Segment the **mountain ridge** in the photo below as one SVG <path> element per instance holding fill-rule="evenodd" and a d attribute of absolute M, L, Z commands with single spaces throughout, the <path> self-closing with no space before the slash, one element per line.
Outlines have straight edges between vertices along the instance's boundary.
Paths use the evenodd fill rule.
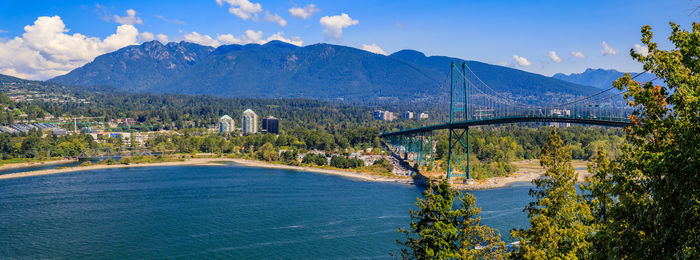
<path fill-rule="evenodd" d="M 112 85 L 124 91 L 183 94 L 203 94 L 227 97 L 247 97 L 268 98 L 297 97 L 365 101 L 390 100 L 441 100 L 450 90 L 441 85 L 447 75 L 450 61 L 460 62 L 465 60 L 443 56 L 427 56 L 421 52 L 413 50 L 402 50 L 386 56 L 351 47 L 324 43 L 313 44 L 302 47 L 278 41 L 271 41 L 265 44 L 225 45 L 214 48 L 187 42 L 162 44 L 154 41 L 136 45 L 128 46 L 111 53 L 98 56 L 94 61 L 63 75 L 48 81 L 70 85 Z M 535 93 L 561 93 L 573 95 L 585 95 L 595 92 L 594 88 L 519 70 L 475 61 L 464 61 L 485 82 L 495 89 L 523 96 Z"/>

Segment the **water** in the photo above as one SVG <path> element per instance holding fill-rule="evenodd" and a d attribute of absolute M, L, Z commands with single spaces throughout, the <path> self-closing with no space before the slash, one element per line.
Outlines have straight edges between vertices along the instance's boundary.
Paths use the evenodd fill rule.
<path fill-rule="evenodd" d="M 391 258 L 389 254 L 398 250 L 394 240 L 402 238 L 396 228 L 409 225 L 408 211 L 420 194 L 421 188 L 409 185 L 365 182 L 334 176 L 287 170 L 226 166 L 185 166 L 106 169 L 4 180 L 0 181 L 0 258 L 216 258 L 257 259 L 314 259 Z M 474 192 L 482 209 L 483 222 L 501 230 L 528 226 L 522 209 L 529 200 L 526 184 L 500 189 Z"/>

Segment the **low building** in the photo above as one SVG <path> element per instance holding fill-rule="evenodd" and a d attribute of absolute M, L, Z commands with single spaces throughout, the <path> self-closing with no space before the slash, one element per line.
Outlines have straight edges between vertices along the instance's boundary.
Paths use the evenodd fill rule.
<path fill-rule="evenodd" d="M 279 134 L 279 119 L 271 116 L 262 119 L 262 132 L 264 133 Z"/>
<path fill-rule="evenodd" d="M 235 122 L 230 116 L 226 115 L 223 115 L 219 120 L 219 133 L 223 133 L 227 134 L 231 132 L 235 129 Z"/>
<path fill-rule="evenodd" d="M 426 113 L 420 113 L 419 115 L 419 119 L 428 119 L 429 117 L 430 116 Z"/>
<path fill-rule="evenodd" d="M 407 111 L 403 113 L 403 118 L 406 119 L 410 119 L 414 118 L 414 112 L 410 111 Z"/>

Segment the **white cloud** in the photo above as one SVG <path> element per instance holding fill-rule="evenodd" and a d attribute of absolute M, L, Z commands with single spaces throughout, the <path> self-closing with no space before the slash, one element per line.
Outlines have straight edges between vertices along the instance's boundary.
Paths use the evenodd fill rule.
<path fill-rule="evenodd" d="M 164 21 L 167 23 L 176 24 L 185 24 L 185 22 L 177 19 L 169 19 L 161 15 L 154 15 L 155 17 Z"/>
<path fill-rule="evenodd" d="M 229 13 L 233 14 L 244 20 L 252 19 L 257 21 L 258 13 L 262 12 L 262 8 L 261 4 L 257 3 L 253 3 L 248 0 L 215 0 L 221 7 L 225 3 L 230 4 L 229 10 L 228 8 Z"/>
<path fill-rule="evenodd" d="M 375 43 L 374 43 L 370 45 L 366 44 L 363 44 L 361 49 L 369 52 L 376 53 L 374 54 L 388 55 L 388 53 L 386 52 L 379 46 Z"/>
<path fill-rule="evenodd" d="M 126 16 L 119 17 L 121 16 L 115 15 L 113 16 L 114 20 L 115 21 L 120 24 L 125 25 L 143 24 L 141 18 L 136 16 L 136 11 L 133 9 L 128 9 L 126 12 Z"/>
<path fill-rule="evenodd" d="M 643 46 L 639 44 L 634 44 L 634 48 L 637 54 L 639 54 L 643 56 L 644 57 L 648 56 L 649 52 L 648 48 L 647 46 Z"/>
<path fill-rule="evenodd" d="M 602 48 L 601 53 L 603 56 L 612 55 L 617 55 L 619 51 L 620 50 L 614 49 L 610 46 L 604 41 L 602 43 L 603 50 Z"/>
<path fill-rule="evenodd" d="M 0 73 L 30 79 L 38 79 L 42 80 L 64 74 L 92 60 L 97 56 L 129 45 L 136 44 L 139 34 L 137 29 L 131 25 L 118 25 L 116 32 L 102 40 L 97 37 L 90 37 L 79 33 L 67 34 L 68 30 L 59 16 L 43 16 L 37 18 L 33 25 L 25 25 L 23 34 L 14 38 L 0 41 Z"/>
<path fill-rule="evenodd" d="M 581 52 L 575 51 L 570 52 L 571 55 L 577 58 L 585 59 L 585 55 Z"/>
<path fill-rule="evenodd" d="M 357 25 L 360 21 L 352 19 L 347 13 L 343 13 L 340 15 L 330 16 L 326 16 L 322 17 L 319 21 L 322 26 L 327 37 L 331 37 L 338 41 L 342 38 L 343 29 L 353 25 Z"/>
<path fill-rule="evenodd" d="M 263 38 L 263 31 L 245 30 L 243 35 L 239 37 L 236 37 L 232 34 L 226 34 L 218 35 L 215 39 L 208 35 L 202 35 L 196 32 L 192 32 L 184 35 L 186 41 L 214 47 L 217 47 L 223 44 L 250 44 L 248 43 L 264 44 L 273 40 L 277 40 L 299 46 L 303 44 L 302 39 L 298 37 L 288 38 L 284 37 L 282 32 L 278 32 L 267 37 L 268 38 Z"/>
<path fill-rule="evenodd" d="M 0 33 L 7 33 L 7 31 L 5 30 L 0 29 Z"/>
<path fill-rule="evenodd" d="M 503 66 L 508 66 L 509 64 L 509 63 L 505 61 L 501 61 L 497 63 L 498 65 Z"/>
<path fill-rule="evenodd" d="M 185 41 L 186 41 L 203 45 L 215 47 L 217 47 L 222 44 L 208 35 L 202 35 L 194 31 L 192 32 L 184 35 Z"/>
<path fill-rule="evenodd" d="M 530 66 L 531 64 L 532 63 L 525 58 L 517 55 L 513 55 L 513 59 L 516 63 L 518 65 L 524 67 Z"/>
<path fill-rule="evenodd" d="M 162 43 L 164 43 L 164 44 L 169 42 L 169 37 L 167 35 L 163 34 L 158 34 L 156 37 L 156 39 Z"/>
<path fill-rule="evenodd" d="M 290 14 L 295 17 L 303 19 L 307 19 L 313 15 L 315 13 L 321 11 L 314 4 L 310 4 L 302 8 L 300 7 L 294 7 L 289 9 Z"/>
<path fill-rule="evenodd" d="M 216 39 L 221 42 L 225 44 L 241 44 L 242 42 L 242 40 L 237 38 L 231 34 L 225 34 L 221 35 L 218 35 Z"/>
<path fill-rule="evenodd" d="M 139 41 L 144 41 L 142 42 L 149 41 L 153 41 L 155 38 L 154 34 L 149 32 L 141 32 L 138 37 Z"/>
<path fill-rule="evenodd" d="M 265 18 L 263 18 L 267 21 L 271 22 L 275 22 L 279 24 L 279 25 L 283 27 L 287 25 L 287 21 L 277 14 L 272 15 L 272 14 L 266 11 Z"/>
<path fill-rule="evenodd" d="M 560 57 L 557 55 L 555 51 L 549 51 L 548 55 L 551 60 L 556 63 L 560 63 L 562 61 Z"/>

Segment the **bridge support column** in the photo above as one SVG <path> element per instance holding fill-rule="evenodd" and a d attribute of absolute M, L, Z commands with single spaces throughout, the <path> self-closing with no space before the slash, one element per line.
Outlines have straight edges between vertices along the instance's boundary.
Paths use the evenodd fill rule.
<path fill-rule="evenodd" d="M 470 172 L 469 145 L 469 128 L 456 128 L 450 127 L 449 132 L 448 161 L 447 178 L 449 179 L 453 177 L 464 177 L 471 180 Z M 467 158 L 466 168 L 463 162 L 465 155 Z M 461 169 L 461 173 L 454 173 L 456 169 Z"/>

